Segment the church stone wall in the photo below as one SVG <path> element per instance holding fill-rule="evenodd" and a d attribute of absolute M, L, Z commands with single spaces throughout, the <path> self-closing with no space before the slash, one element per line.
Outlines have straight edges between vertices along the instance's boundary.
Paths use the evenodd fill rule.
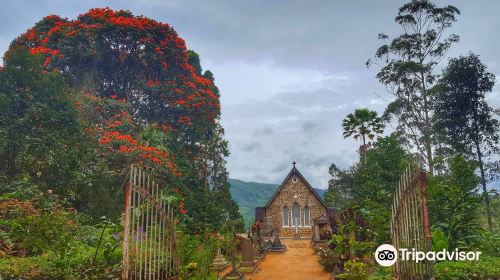
<path fill-rule="evenodd" d="M 310 222 L 311 226 L 305 227 L 299 227 L 299 230 L 301 238 L 308 238 L 312 237 L 312 225 L 314 219 L 322 215 L 326 215 L 327 211 L 323 204 L 308 186 L 307 186 L 305 181 L 297 174 L 292 174 L 284 184 L 266 209 L 266 217 L 271 217 L 272 221 L 277 222 L 280 228 L 280 236 L 285 237 L 293 237 L 295 232 L 295 226 L 283 227 L 283 218 L 282 209 L 286 206 L 290 210 L 296 202 L 302 209 L 308 206 L 310 210 Z M 303 215 L 301 215 L 301 224 L 304 224 Z"/>

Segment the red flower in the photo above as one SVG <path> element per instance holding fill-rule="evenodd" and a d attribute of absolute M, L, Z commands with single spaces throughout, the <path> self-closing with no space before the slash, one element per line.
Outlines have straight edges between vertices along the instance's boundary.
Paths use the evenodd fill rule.
<path fill-rule="evenodd" d="M 124 153 L 127 153 L 131 150 L 125 146 L 121 145 L 123 146 L 120 146 L 120 151 Z"/>
<path fill-rule="evenodd" d="M 160 81 L 158 80 L 148 80 L 146 84 L 149 87 L 160 86 Z"/>

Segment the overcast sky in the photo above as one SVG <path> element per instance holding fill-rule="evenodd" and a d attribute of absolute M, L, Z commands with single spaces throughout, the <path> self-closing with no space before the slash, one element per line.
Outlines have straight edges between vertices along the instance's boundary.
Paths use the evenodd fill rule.
<path fill-rule="evenodd" d="M 397 10 L 405 1 L 385 0 L 264 1 L 150 0 L 89 1 L 57 0 L 2 0 L 0 35 L 0 50 L 3 54 L 11 41 L 46 15 L 55 14 L 72 19 L 91 8 L 108 6 L 114 9 L 125 9 L 172 25 L 186 41 L 188 48 L 200 53 L 203 68 L 211 70 L 221 91 L 222 105 L 222 121 L 232 151 L 227 164 L 232 178 L 269 183 L 280 183 L 291 167 L 291 162 L 295 160 L 298 168 L 314 187 L 327 188 L 329 165 L 333 162 L 345 168 L 357 160 L 358 142 L 342 138 L 341 120 L 356 108 L 365 107 L 382 112 L 390 98 L 375 78 L 376 69 L 367 69 L 364 64 L 372 56 L 380 43 L 377 39 L 377 33 L 399 34 L 399 27 L 394 21 Z M 452 30 L 461 36 L 461 42 L 453 48 L 449 56 L 457 56 L 472 51 L 479 55 L 491 72 L 500 77 L 499 53 L 500 49 L 500 1 L 435 1 L 439 4 L 453 4 L 462 12 Z M 500 107 L 500 86 L 489 97 L 490 106 Z"/>

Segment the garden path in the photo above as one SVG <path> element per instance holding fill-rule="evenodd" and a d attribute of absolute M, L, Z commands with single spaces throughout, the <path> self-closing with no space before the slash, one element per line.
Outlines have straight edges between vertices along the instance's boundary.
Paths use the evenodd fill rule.
<path fill-rule="evenodd" d="M 315 255 L 310 243 L 310 240 L 282 240 L 282 243 L 286 244 L 288 249 L 284 254 L 272 253 L 268 253 L 260 264 L 258 270 L 251 278 L 253 280 L 278 280 L 282 279 L 293 280 L 331 280 L 332 278 L 330 274 L 324 271 L 319 262 L 319 257 Z"/>

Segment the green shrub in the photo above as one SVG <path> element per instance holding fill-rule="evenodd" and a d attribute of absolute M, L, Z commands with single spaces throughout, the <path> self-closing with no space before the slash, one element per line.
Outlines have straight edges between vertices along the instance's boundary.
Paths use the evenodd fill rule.
<path fill-rule="evenodd" d="M 435 276 L 436 280 L 495 280 L 500 278 L 500 257 L 483 257 L 478 261 L 470 261 L 442 262 L 435 264 Z"/>
<path fill-rule="evenodd" d="M 179 235 L 178 254 L 180 257 L 180 279 L 211 279 L 211 273 L 210 269 L 218 247 L 218 240 L 217 236 L 207 235 L 191 235 L 180 233 Z"/>
<path fill-rule="evenodd" d="M 85 280 L 100 280 L 109 279 L 116 280 L 120 279 L 121 268 L 119 263 L 110 265 L 98 260 L 95 264 L 87 257 L 82 255 L 83 249 L 75 254 L 78 254 L 62 260 L 57 260 L 53 254 L 45 254 L 32 257 L 6 257 L 0 258 L 0 279 L 5 280 L 72 280 L 76 279 Z"/>
<path fill-rule="evenodd" d="M 22 258 L 14 257 L 6 257 L 0 258 L 0 279 L 5 280 L 18 280 L 22 279 L 39 280 L 55 280 L 64 279 L 63 275 L 56 273 L 53 269 L 50 263 L 48 258 L 45 256 L 37 256 L 35 257 L 26 257 Z"/>
<path fill-rule="evenodd" d="M 348 260 L 344 265 L 344 273 L 342 273 L 336 276 L 337 279 L 352 280 L 368 280 L 369 275 L 368 270 L 368 264 L 355 260 Z"/>
<path fill-rule="evenodd" d="M 388 267 L 379 266 L 377 265 L 372 273 L 369 278 L 371 280 L 392 280 L 392 272 L 390 268 Z"/>
<path fill-rule="evenodd" d="M 4 280 L 15 279 L 32 279 L 37 280 L 52 279 L 56 280 L 91 279 L 119 279 L 121 267 L 121 243 L 118 233 L 122 231 L 122 227 L 106 220 L 101 221 L 97 226 L 85 225 L 81 223 L 86 217 L 70 209 L 63 208 L 59 203 L 44 199 L 34 200 L 21 200 L 0 196 L 0 245 L 2 245 L 0 252 L 0 279 Z M 95 254 L 100 240 L 99 251 Z"/>
<path fill-rule="evenodd" d="M 321 249 L 318 255 L 319 255 L 320 259 L 319 261 L 320 263 L 326 271 L 331 272 L 335 269 L 339 261 L 338 256 L 329 248 L 324 248 L 322 249 Z"/>

